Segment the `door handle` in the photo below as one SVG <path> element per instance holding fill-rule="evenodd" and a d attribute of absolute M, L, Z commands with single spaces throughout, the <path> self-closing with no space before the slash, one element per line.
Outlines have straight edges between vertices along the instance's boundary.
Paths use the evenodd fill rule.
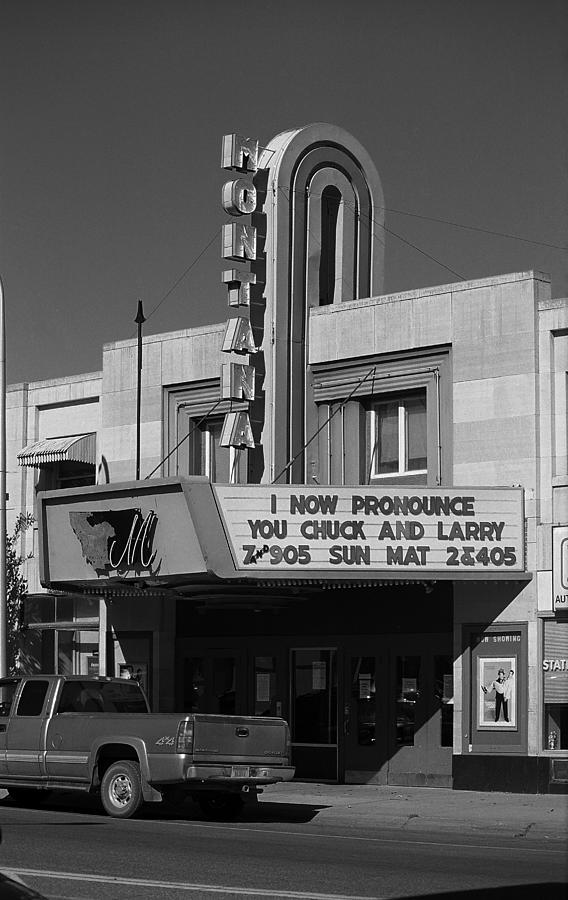
<path fill-rule="evenodd" d="M 236 736 L 242 737 L 246 737 L 249 736 L 249 729 L 245 727 L 236 727 L 235 732 Z"/>

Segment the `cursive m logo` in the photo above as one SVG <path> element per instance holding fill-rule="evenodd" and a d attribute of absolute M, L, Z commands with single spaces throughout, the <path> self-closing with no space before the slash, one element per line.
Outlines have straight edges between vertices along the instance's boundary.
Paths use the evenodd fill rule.
<path fill-rule="evenodd" d="M 111 568 L 119 570 L 134 568 L 150 569 L 157 553 L 153 549 L 153 535 L 157 519 L 156 515 L 152 510 L 143 518 L 139 510 L 135 510 L 127 539 L 121 544 L 117 538 L 112 539 L 109 549 L 109 563 Z"/>
<path fill-rule="evenodd" d="M 120 572 L 150 570 L 154 565 L 156 553 L 153 549 L 154 538 L 158 517 L 154 511 L 147 512 L 137 508 L 91 511 L 71 510 L 69 514 L 70 525 L 80 544 L 83 557 L 86 563 L 93 567 L 99 576 L 109 576 L 113 569 Z"/>

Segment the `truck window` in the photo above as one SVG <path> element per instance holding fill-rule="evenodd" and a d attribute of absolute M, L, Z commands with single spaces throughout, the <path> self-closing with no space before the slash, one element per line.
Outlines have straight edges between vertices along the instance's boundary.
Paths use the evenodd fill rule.
<path fill-rule="evenodd" d="M 62 713 L 76 712 L 133 713 L 141 714 L 149 712 L 145 698 L 137 682 L 104 682 L 70 681 L 65 683 L 62 690 L 57 712 Z"/>
<path fill-rule="evenodd" d="M 81 699 L 81 695 L 83 688 L 83 682 L 72 681 L 64 683 L 61 694 L 57 710 L 57 713 L 78 712 L 84 711 L 84 707 Z"/>
<path fill-rule="evenodd" d="M 121 680 L 120 682 L 111 682 L 103 683 L 101 687 L 104 712 L 130 713 L 141 714 L 148 713 L 147 701 L 139 684 L 134 681 Z"/>
<path fill-rule="evenodd" d="M 49 681 L 37 680 L 25 682 L 19 701 L 16 712 L 16 716 L 38 716 L 41 714 L 49 685 Z"/>
<path fill-rule="evenodd" d="M 19 679 L 0 680 L 0 717 L 5 716 L 9 716 L 16 690 L 21 680 Z"/>

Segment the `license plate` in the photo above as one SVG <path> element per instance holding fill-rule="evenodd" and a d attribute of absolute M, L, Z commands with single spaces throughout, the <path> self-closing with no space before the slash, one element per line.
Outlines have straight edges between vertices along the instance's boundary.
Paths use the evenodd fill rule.
<path fill-rule="evenodd" d="M 238 778 L 246 777 L 250 777 L 250 767 L 246 766 L 233 766 L 232 769 L 232 774 L 231 772 L 232 777 L 240 777 Z"/>

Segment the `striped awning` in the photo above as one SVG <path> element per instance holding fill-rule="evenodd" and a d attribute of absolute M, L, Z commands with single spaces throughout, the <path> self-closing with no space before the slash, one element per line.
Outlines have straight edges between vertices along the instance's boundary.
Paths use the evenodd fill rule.
<path fill-rule="evenodd" d="M 69 436 L 43 439 L 27 446 L 17 454 L 19 466 L 27 466 L 40 467 L 63 461 L 69 461 L 96 464 L 96 433 Z"/>

